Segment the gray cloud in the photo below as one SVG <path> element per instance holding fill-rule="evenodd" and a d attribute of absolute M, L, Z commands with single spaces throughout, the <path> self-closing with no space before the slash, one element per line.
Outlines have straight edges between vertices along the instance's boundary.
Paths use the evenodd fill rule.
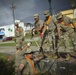
<path fill-rule="evenodd" d="M 39 14 L 41 19 L 44 19 L 43 11 L 49 9 L 49 5 L 48 0 L 4 0 L 0 0 L 0 25 L 5 25 L 13 23 L 13 18 L 12 9 L 10 8 L 12 5 L 12 1 L 14 1 L 15 7 L 16 5 L 15 14 L 15 19 L 19 20 L 23 20 L 25 22 L 33 21 L 34 20 L 33 17 L 34 14 L 37 13 Z M 69 9 L 71 8 L 70 0 L 51 0 L 52 2 L 52 9 L 55 10 L 55 14 L 56 13 L 62 10 Z M 76 2 L 76 0 L 75 0 L 75 4 Z"/>

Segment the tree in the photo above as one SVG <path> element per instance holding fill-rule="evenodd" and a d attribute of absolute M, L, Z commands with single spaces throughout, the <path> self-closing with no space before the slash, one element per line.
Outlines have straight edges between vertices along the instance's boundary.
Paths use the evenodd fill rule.
<path fill-rule="evenodd" d="M 72 9 L 75 9 L 75 5 L 74 0 L 69 0 L 71 1 L 71 5 Z"/>

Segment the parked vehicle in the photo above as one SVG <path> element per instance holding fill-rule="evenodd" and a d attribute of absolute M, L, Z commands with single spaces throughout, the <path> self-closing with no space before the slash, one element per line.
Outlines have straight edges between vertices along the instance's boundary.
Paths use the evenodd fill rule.
<path fill-rule="evenodd" d="M 2 42 L 9 41 L 13 39 L 13 37 L 6 37 L 2 39 Z"/>

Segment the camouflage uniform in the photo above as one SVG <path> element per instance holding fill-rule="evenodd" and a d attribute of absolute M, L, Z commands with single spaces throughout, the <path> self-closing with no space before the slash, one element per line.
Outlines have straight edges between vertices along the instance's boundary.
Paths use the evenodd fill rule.
<path fill-rule="evenodd" d="M 74 21 L 70 18 L 66 16 L 61 14 L 60 12 L 58 15 L 57 13 L 57 19 L 62 18 L 63 15 L 63 21 L 62 22 L 64 23 L 60 23 L 63 25 L 56 25 L 59 27 L 60 26 L 62 31 L 64 31 L 63 34 L 64 39 L 65 43 L 64 41 L 66 47 L 67 47 L 68 50 L 70 46 L 70 43 L 67 41 L 69 41 L 68 37 L 72 40 L 73 46 L 76 46 L 76 40 L 74 30 L 71 26 L 71 25 L 73 22 Z"/>
<path fill-rule="evenodd" d="M 50 19 L 49 23 L 48 24 L 48 25 L 46 23 L 48 19 L 49 18 L 47 18 L 44 20 L 45 24 L 46 25 L 47 25 L 47 29 L 45 33 L 43 38 L 45 38 L 44 43 L 45 43 L 47 39 L 50 49 L 50 50 L 54 50 L 55 48 L 55 28 L 56 30 L 55 22 L 57 22 L 56 18 L 52 16 Z M 46 11 L 44 11 L 44 15 L 47 17 L 47 16 L 50 17 L 49 13 L 46 9 Z"/>
<path fill-rule="evenodd" d="M 15 35 L 16 45 L 17 47 L 20 43 L 21 46 L 23 46 L 24 40 L 24 32 L 22 27 L 20 25 L 19 27 L 15 29 Z M 17 25 L 19 23 L 14 24 Z"/>
<path fill-rule="evenodd" d="M 68 35 L 71 39 L 74 46 L 76 42 L 74 30 L 69 26 L 65 26 L 61 24 L 58 24 L 58 28 L 62 28 L 64 31 L 65 29 L 65 31 L 63 35 L 64 39 L 64 42 L 67 50 L 68 48 L 68 51 L 70 46 L 68 41 L 67 40 Z"/>
<path fill-rule="evenodd" d="M 21 62 L 21 64 L 25 65 L 25 68 L 23 70 L 22 75 L 34 75 L 34 72 L 29 61 L 27 59 L 23 59 Z M 34 63 L 33 60 L 32 62 Z"/>
<path fill-rule="evenodd" d="M 24 65 L 24 66 L 21 72 L 21 75 L 35 75 L 36 72 L 34 72 L 34 68 L 33 64 L 34 66 L 34 61 L 28 57 L 29 59 L 28 58 L 27 60 L 27 55 L 26 55 L 24 59 L 19 63 Z M 33 52 L 30 48 L 28 48 L 25 53 L 26 54 L 29 54 Z M 30 62 L 29 60 L 30 60 L 32 61 Z M 31 65 L 31 63 L 32 63 L 32 64 Z"/>
<path fill-rule="evenodd" d="M 39 15 L 38 14 L 34 14 L 34 18 L 39 20 L 35 21 L 34 26 L 35 24 L 35 29 L 40 35 L 41 32 L 40 27 L 41 29 L 43 25 L 43 21 L 39 19 Z M 41 44 L 41 40 L 43 40 L 39 37 L 38 41 L 39 47 Z"/>
<path fill-rule="evenodd" d="M 17 50 L 15 54 L 15 75 L 17 75 L 17 73 L 18 67 L 22 59 L 24 59 L 24 56 L 25 50 Z M 17 48 L 21 48 L 19 47 L 21 46 L 17 47 Z"/>

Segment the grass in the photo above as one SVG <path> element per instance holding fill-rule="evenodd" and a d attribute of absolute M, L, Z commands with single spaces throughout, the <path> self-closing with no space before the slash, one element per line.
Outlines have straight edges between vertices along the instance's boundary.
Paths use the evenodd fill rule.
<path fill-rule="evenodd" d="M 0 44 L 0 46 L 15 46 L 17 44 L 13 43 L 2 43 L 4 44 Z"/>
<path fill-rule="evenodd" d="M 4 54 L 0 53 L 0 75 L 8 75 L 6 74 L 11 75 L 15 75 L 15 71 L 14 62 L 14 56 L 6 54 Z"/>
<path fill-rule="evenodd" d="M 13 42 L 9 43 L 1 43 L 0 46 L 16 46 L 16 43 L 15 42 L 11 43 Z M 25 39 L 30 39 L 31 37 L 31 33 L 29 32 L 25 35 Z M 33 40 L 32 42 L 32 46 L 36 46 L 36 44 Z M 37 37 L 38 35 L 37 34 L 33 37 Z M 14 41 L 14 37 L 13 40 L 11 41 Z M 27 43 L 30 41 L 26 42 Z"/>
<path fill-rule="evenodd" d="M 16 43 L 3 43 L 1 44 L 0 45 L 1 46 L 16 46 Z M 32 45 L 30 46 L 36 46 L 36 44 L 33 40 L 32 42 Z M 27 41 L 26 43 L 28 43 Z"/>
<path fill-rule="evenodd" d="M 4 43 L 2 44 L 1 42 L 0 46 L 16 46 L 16 43 L 15 42 L 11 43 L 13 42 L 9 43 Z M 30 31 L 25 35 L 25 39 L 30 39 L 31 37 L 31 32 Z M 35 41 L 33 39 L 32 44 L 32 46 L 37 46 Z M 61 41 L 60 44 L 61 46 L 64 45 Z M 33 37 L 38 37 L 38 34 L 37 34 Z M 69 38 L 70 44 L 72 47 L 72 44 L 70 40 Z M 14 41 L 14 40 L 15 39 L 11 40 Z M 30 41 L 26 42 L 27 43 Z M 38 42 L 38 41 L 37 40 L 37 42 Z"/>

